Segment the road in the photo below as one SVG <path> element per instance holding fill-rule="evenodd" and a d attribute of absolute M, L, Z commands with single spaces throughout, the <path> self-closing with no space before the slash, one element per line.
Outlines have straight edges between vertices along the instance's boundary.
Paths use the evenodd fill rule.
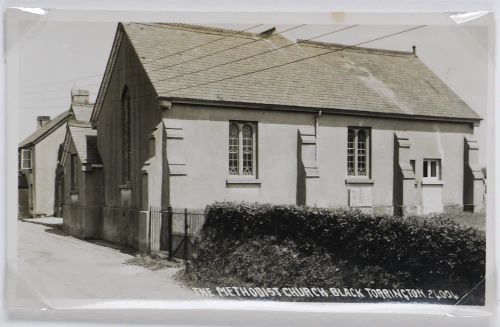
<path fill-rule="evenodd" d="M 18 308 L 40 309 L 45 308 L 77 308 L 107 301 L 133 299 L 158 300 L 162 299 L 169 300 L 177 299 L 184 300 L 195 299 L 193 292 L 182 287 L 172 276 L 177 271 L 174 267 L 154 271 L 127 263 L 133 256 L 108 247 L 98 245 L 58 233 L 51 228 L 27 222 L 19 222 L 18 229 L 19 240 L 18 259 L 18 271 L 14 280 Z M 441 311 L 436 307 L 423 306 L 412 311 L 412 306 L 404 305 L 390 308 L 374 304 L 352 311 L 350 306 L 325 307 L 311 303 L 306 307 L 301 307 L 299 303 L 290 304 L 291 308 L 286 308 L 278 302 L 275 311 L 250 309 L 248 303 L 240 302 L 231 306 L 240 310 L 219 310 L 194 312 L 190 310 L 151 310 L 147 311 L 135 310 L 21 310 L 10 312 L 10 319 L 20 319 L 30 326 L 36 321 L 56 321 L 58 325 L 69 325 L 68 320 L 86 323 L 121 322 L 120 326 L 133 323 L 142 325 L 152 322 L 163 324 L 168 321 L 171 325 L 270 326 L 330 326 L 334 325 L 345 326 L 405 326 L 409 327 L 426 325 L 439 326 L 493 326 L 488 323 L 489 316 L 483 314 L 474 319 L 469 318 L 478 313 L 461 313 L 454 315 L 455 311 L 443 306 Z M 409 313 L 396 315 L 380 313 L 393 311 Z M 226 301 L 220 301 L 219 309 L 224 308 L 228 305 Z M 260 308 L 266 307 L 271 303 L 261 303 Z M 468 319 L 457 319 L 462 315 Z M 161 309 L 168 308 L 169 304 Z"/>
<path fill-rule="evenodd" d="M 73 303 L 91 303 L 95 299 L 105 300 L 134 299 L 155 300 L 192 299 L 196 296 L 191 290 L 183 287 L 173 277 L 179 268 L 167 267 L 154 271 L 144 267 L 126 262 L 136 257 L 116 249 L 92 243 L 69 236 L 62 232 L 42 225 L 19 221 L 18 226 L 18 256 L 16 285 L 18 294 L 22 297 L 34 297 L 43 302 L 61 303 L 66 299 Z"/>

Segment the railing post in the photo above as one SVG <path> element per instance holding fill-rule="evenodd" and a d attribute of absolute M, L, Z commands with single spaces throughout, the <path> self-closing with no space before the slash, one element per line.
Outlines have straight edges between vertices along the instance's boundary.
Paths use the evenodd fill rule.
<path fill-rule="evenodd" d="M 168 255 L 169 259 L 172 259 L 173 255 L 173 239 L 172 241 L 173 233 L 173 213 L 171 205 L 170 207 L 169 205 L 167 209 L 168 225 Z"/>
<path fill-rule="evenodd" d="M 184 210 L 184 259 L 187 260 L 187 251 L 188 233 L 188 211 L 186 207 Z"/>
<path fill-rule="evenodd" d="M 151 255 L 151 251 L 152 235 L 151 231 L 152 215 L 152 209 L 150 205 L 149 207 L 149 212 L 147 224 L 148 224 L 148 245 L 147 249 L 148 255 Z"/>

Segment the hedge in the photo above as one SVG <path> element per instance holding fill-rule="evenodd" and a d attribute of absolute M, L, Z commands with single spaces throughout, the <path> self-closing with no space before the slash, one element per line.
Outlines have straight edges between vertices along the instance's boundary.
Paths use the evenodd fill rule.
<path fill-rule="evenodd" d="M 339 209 L 326 209 L 288 205 L 280 205 L 225 202 L 217 202 L 207 207 L 205 212 L 206 220 L 201 233 L 202 240 L 213 242 L 220 240 L 240 241 L 268 236 L 273 237 L 278 242 L 293 240 L 304 254 L 315 253 L 319 247 L 336 258 L 358 265 L 379 266 L 390 272 L 409 272 L 414 283 L 431 280 L 435 278 L 452 282 L 463 282 L 472 285 L 482 280 L 485 273 L 485 233 L 474 228 L 462 226 L 449 220 L 441 219 L 425 219 L 414 217 L 405 218 L 388 216 L 376 216 L 363 213 L 357 210 Z"/>
<path fill-rule="evenodd" d="M 200 243 L 194 259 L 190 264 L 191 280 L 198 279 L 205 287 L 227 285 L 235 285 L 269 287 L 310 287 L 332 285 L 340 288 L 345 287 L 351 288 L 380 287 L 390 285 L 401 288 L 405 286 L 404 281 L 408 279 L 407 273 L 386 274 L 384 269 L 379 266 L 359 266 L 351 264 L 346 260 L 340 260 L 319 248 L 310 253 L 306 254 L 300 251 L 297 243 L 290 240 L 279 242 L 272 236 L 264 236 L 244 241 L 229 240 L 209 241 L 205 240 Z"/>

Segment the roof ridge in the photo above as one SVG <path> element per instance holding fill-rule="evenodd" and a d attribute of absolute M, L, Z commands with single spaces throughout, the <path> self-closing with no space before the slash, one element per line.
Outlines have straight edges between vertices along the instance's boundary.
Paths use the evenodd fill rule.
<path fill-rule="evenodd" d="M 335 48 L 341 48 L 346 50 L 359 51 L 370 53 L 379 54 L 386 54 L 397 55 L 412 56 L 416 57 L 416 54 L 412 51 L 407 51 L 395 50 L 376 48 L 364 47 L 352 45 L 348 45 L 337 43 L 332 43 L 320 41 L 315 41 L 304 39 L 298 39 L 297 42 L 299 44 L 304 44 L 322 47 Z"/>
<path fill-rule="evenodd" d="M 204 25 L 199 25 L 183 23 L 152 23 L 148 25 L 154 26 L 157 25 L 158 27 L 165 26 L 173 26 L 188 30 L 197 30 L 204 31 L 213 32 L 221 34 L 234 34 L 235 36 L 239 35 L 243 36 L 256 37 L 262 37 L 260 33 L 256 33 L 245 31 L 231 29 L 225 28 L 216 27 Z M 134 24 L 139 24 L 137 23 L 131 23 Z"/>

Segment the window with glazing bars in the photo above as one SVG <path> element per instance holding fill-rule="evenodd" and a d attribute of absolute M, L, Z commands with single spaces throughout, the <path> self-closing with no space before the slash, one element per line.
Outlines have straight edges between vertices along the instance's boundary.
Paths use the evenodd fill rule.
<path fill-rule="evenodd" d="M 369 177 L 370 171 L 370 161 L 369 154 L 370 156 L 369 148 L 370 128 L 360 128 L 348 127 L 347 154 L 347 166 L 348 176 L 360 176 Z"/>
<path fill-rule="evenodd" d="M 229 147 L 228 151 L 229 155 L 229 175 L 236 176 L 256 176 L 256 124 L 248 122 L 231 122 L 229 126 Z"/>
<path fill-rule="evenodd" d="M 439 159 L 424 159 L 423 162 L 423 176 L 424 180 L 441 180 L 441 160 Z"/>
<path fill-rule="evenodd" d="M 32 169 L 32 153 L 31 149 L 22 149 L 21 152 L 21 169 Z"/>

